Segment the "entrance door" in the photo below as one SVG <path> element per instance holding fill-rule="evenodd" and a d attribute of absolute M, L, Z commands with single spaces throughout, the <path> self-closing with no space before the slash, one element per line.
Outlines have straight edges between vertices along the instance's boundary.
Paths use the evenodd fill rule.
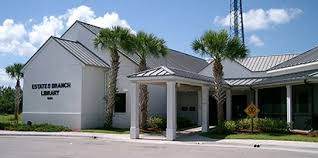
<path fill-rule="evenodd" d="M 247 103 L 247 96 L 245 95 L 233 95 L 232 98 L 232 119 L 236 120 L 238 119 L 247 117 L 247 116 L 244 111 L 245 107 L 246 109 Z"/>
<path fill-rule="evenodd" d="M 217 106 L 216 101 L 211 95 L 209 98 L 209 124 L 212 125 L 217 125 Z"/>
<path fill-rule="evenodd" d="M 210 96 L 209 97 L 209 124 L 212 125 L 217 125 L 217 103 L 214 97 Z M 226 107 L 226 103 L 224 101 L 223 108 L 224 113 L 223 118 L 225 118 Z"/>

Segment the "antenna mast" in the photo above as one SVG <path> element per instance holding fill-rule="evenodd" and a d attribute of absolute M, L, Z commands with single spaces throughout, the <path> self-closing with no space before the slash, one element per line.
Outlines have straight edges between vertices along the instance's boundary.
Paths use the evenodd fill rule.
<path fill-rule="evenodd" d="M 230 0 L 230 30 L 231 36 L 234 36 L 240 38 L 243 44 L 245 43 L 244 38 L 244 32 L 243 17 L 242 4 L 242 0 Z"/>

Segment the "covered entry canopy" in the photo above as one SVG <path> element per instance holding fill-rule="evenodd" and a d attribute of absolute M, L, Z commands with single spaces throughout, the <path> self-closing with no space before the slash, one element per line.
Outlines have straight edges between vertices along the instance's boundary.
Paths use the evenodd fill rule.
<path fill-rule="evenodd" d="M 167 86 L 167 123 L 166 136 L 168 140 L 175 140 L 176 136 L 176 119 L 177 115 L 176 100 L 176 84 L 183 84 L 201 87 L 200 95 L 198 95 L 201 105 L 202 116 L 201 120 L 202 130 L 204 131 L 208 131 L 209 125 L 209 112 L 208 108 L 209 104 L 209 86 L 213 81 L 211 77 L 204 76 L 196 73 L 168 67 L 162 66 L 155 68 L 133 74 L 128 76 L 129 80 L 130 80 L 132 85 L 131 98 L 131 120 L 130 135 L 133 140 L 139 138 L 139 117 L 138 84 L 161 84 Z"/>
<path fill-rule="evenodd" d="M 186 71 L 174 68 L 164 66 L 160 66 L 160 67 L 155 68 L 140 72 L 130 75 L 127 77 L 132 81 L 146 82 L 150 82 L 168 80 L 179 80 L 185 82 L 190 82 L 194 84 L 211 84 L 213 80 L 213 78 L 196 73 L 188 71 Z"/>

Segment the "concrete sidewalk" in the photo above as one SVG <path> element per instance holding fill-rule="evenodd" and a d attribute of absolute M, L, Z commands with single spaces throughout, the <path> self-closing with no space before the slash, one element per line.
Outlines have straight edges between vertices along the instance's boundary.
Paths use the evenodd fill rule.
<path fill-rule="evenodd" d="M 44 136 L 67 137 L 82 137 L 98 139 L 102 139 L 110 141 L 120 141 L 136 143 L 166 144 L 185 145 L 208 146 L 226 147 L 235 148 L 257 148 L 275 150 L 281 150 L 305 152 L 318 153 L 318 143 L 310 142 L 285 141 L 263 140 L 257 140 L 235 139 L 224 139 L 218 140 L 212 139 L 195 134 L 189 134 L 179 133 L 176 141 L 167 141 L 164 136 L 157 135 L 141 134 L 139 139 L 130 139 L 129 134 L 112 134 L 98 133 L 76 132 L 36 132 L 8 131 L 4 131 L 0 130 L 0 137 L 3 136 Z M 254 147 L 254 145 L 258 145 L 261 147 Z"/>

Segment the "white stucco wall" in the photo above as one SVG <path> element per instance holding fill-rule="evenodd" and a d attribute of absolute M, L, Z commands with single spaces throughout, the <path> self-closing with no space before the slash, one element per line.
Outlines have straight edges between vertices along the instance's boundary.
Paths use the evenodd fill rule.
<path fill-rule="evenodd" d="M 149 115 L 153 116 L 157 116 L 166 117 L 167 113 L 167 100 L 166 102 L 167 94 L 167 86 L 165 85 L 148 85 L 149 99 Z"/>
<path fill-rule="evenodd" d="M 188 92 L 182 91 L 178 91 L 177 94 L 177 117 L 187 118 L 187 119 L 191 120 L 193 124 L 197 124 L 198 122 L 198 92 L 196 91 L 186 91 Z M 186 111 L 182 111 L 182 107 L 186 107 L 189 109 Z M 195 109 L 195 111 L 190 111 L 190 107 L 194 107 Z"/>
<path fill-rule="evenodd" d="M 114 127 L 123 128 L 128 128 L 130 125 L 130 98 L 131 84 L 127 77 L 130 74 L 137 72 L 138 68 L 137 65 L 130 60 L 126 57 L 120 54 L 120 69 L 119 69 L 117 85 L 119 93 L 126 93 L 126 113 L 114 113 L 113 124 Z M 109 64 L 111 63 L 110 60 L 111 59 L 109 53 L 105 50 L 96 49 L 93 43 L 93 41 L 96 36 L 91 32 L 82 26 L 81 24 L 76 23 L 61 37 L 63 38 L 80 42 L 89 49 L 93 51 L 97 55 L 104 60 Z M 166 86 L 149 85 L 149 111 L 150 115 L 155 115 L 166 116 Z"/>
<path fill-rule="evenodd" d="M 82 88 L 83 86 L 82 97 L 81 117 L 82 123 L 82 128 L 99 128 L 103 127 L 105 110 L 105 83 L 105 75 L 106 69 L 89 66 L 85 66 L 83 69 L 83 79 Z"/>
<path fill-rule="evenodd" d="M 24 71 L 23 104 L 23 122 L 31 121 L 34 123 L 46 123 L 63 125 L 75 129 L 81 129 L 81 107 L 82 99 L 81 101 L 82 85 L 82 69 L 83 65 L 75 58 L 52 39 L 51 38 L 42 48 L 26 66 Z M 63 82 L 71 82 L 71 88 L 57 89 L 60 90 L 59 95 L 53 96 L 53 100 L 48 100 L 46 96 L 41 96 L 41 90 L 54 90 L 52 89 L 32 89 L 32 84 L 41 84 L 60 83 Z"/>
<path fill-rule="evenodd" d="M 61 38 L 77 41 L 78 41 L 84 45 L 86 47 L 92 51 L 101 58 L 103 59 L 109 64 L 110 58 L 109 53 L 105 52 L 105 50 L 96 49 L 94 45 L 94 38 L 97 36 L 91 32 L 79 23 L 75 23 Z"/>

